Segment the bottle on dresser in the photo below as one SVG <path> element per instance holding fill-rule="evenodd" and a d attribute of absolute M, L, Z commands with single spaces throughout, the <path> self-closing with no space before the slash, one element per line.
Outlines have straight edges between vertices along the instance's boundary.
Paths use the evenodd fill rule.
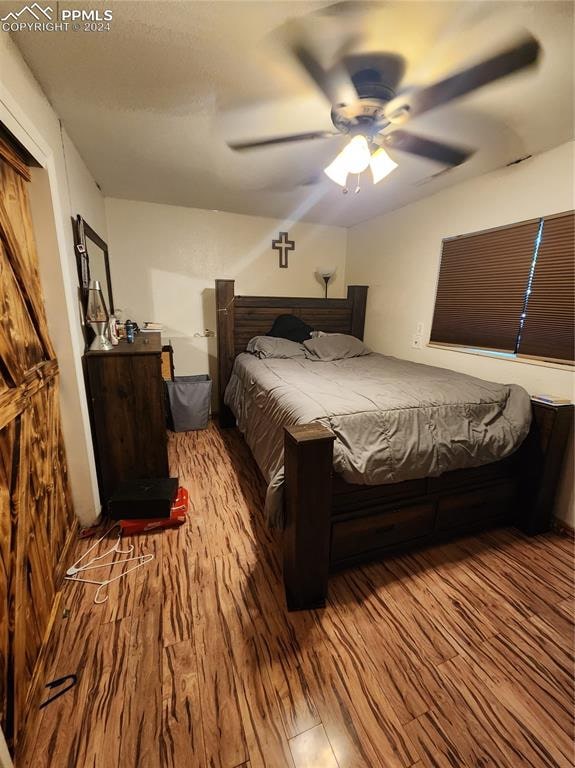
<path fill-rule="evenodd" d="M 135 325 L 129 318 L 125 324 L 126 339 L 128 343 L 134 343 L 135 337 Z"/>

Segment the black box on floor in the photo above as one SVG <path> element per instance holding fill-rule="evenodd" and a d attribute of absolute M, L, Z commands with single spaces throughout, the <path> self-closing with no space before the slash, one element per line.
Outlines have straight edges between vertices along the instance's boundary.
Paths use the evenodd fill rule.
<path fill-rule="evenodd" d="M 172 504 L 176 496 L 178 488 L 178 478 L 150 478 L 127 481 L 121 484 L 116 490 L 108 502 L 108 511 L 111 518 L 116 520 L 125 519 L 166 518 L 170 516 Z"/>

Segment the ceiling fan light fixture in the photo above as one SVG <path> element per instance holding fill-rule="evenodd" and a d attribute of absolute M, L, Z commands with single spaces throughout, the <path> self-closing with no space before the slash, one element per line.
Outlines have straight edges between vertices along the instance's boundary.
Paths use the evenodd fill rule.
<path fill-rule="evenodd" d="M 323 170 L 327 176 L 342 187 L 346 186 L 347 178 L 348 174 L 359 174 L 366 170 L 370 164 L 370 150 L 366 137 L 358 134 L 351 139 L 350 141 L 336 157 L 332 163 Z"/>
<path fill-rule="evenodd" d="M 376 184 L 388 175 L 398 167 L 398 164 L 394 162 L 384 149 L 380 147 L 371 157 L 369 163 L 373 179 L 373 183 Z"/>
<path fill-rule="evenodd" d="M 344 161 L 342 158 L 343 153 L 342 151 L 333 161 L 333 162 L 324 169 L 324 173 L 333 181 L 342 187 L 346 187 L 348 171 Z"/>
<path fill-rule="evenodd" d="M 348 173 L 353 174 L 359 174 L 366 170 L 370 163 L 370 149 L 366 137 L 360 134 L 358 134 L 351 139 L 340 155 L 345 163 Z"/>

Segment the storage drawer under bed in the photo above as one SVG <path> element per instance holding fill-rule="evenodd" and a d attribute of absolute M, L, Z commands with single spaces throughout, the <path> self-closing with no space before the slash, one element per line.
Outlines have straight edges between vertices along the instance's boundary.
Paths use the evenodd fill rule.
<path fill-rule="evenodd" d="M 517 482 L 509 479 L 467 491 L 453 492 L 437 496 L 431 500 L 399 506 L 390 506 L 384 510 L 339 521 L 335 519 L 332 525 L 331 548 L 330 560 L 332 567 L 363 559 L 369 559 L 369 553 L 397 547 L 424 537 L 445 537 L 451 531 L 472 531 L 511 519 L 516 508 L 517 498 Z"/>
<path fill-rule="evenodd" d="M 370 551 L 393 546 L 429 533 L 434 529 L 435 509 L 435 502 L 425 502 L 391 509 L 383 512 L 332 523 L 331 562 L 335 564 L 348 558 L 357 556 Z"/>
<path fill-rule="evenodd" d="M 517 488 L 515 480 L 507 480 L 488 487 L 488 486 L 469 491 L 451 494 L 439 499 L 436 523 L 437 531 L 444 531 L 477 525 L 485 525 L 513 515 L 517 498 Z"/>

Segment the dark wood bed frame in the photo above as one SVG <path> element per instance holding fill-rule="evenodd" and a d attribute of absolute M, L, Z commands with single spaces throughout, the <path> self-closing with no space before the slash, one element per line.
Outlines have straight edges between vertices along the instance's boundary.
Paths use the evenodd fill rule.
<path fill-rule="evenodd" d="M 350 485 L 332 471 L 334 433 L 318 423 L 289 427 L 284 432 L 285 502 L 286 526 L 283 537 L 283 570 L 288 609 L 318 608 L 325 604 L 329 571 L 382 556 L 396 550 L 444 539 L 495 525 L 513 523 L 530 536 L 550 529 L 553 505 L 565 447 L 573 417 L 573 406 L 549 406 L 533 402 L 533 425 L 523 446 L 509 458 L 478 468 L 448 472 L 441 476 L 378 486 Z M 219 422 L 222 427 L 234 426 L 236 420 L 222 401 L 236 355 L 244 351 L 250 337 L 266 334 L 277 314 L 293 313 L 318 330 L 345 333 L 363 338 L 368 286 L 348 286 L 347 298 L 334 299 L 234 296 L 234 280 L 216 280 L 219 388 Z"/>

